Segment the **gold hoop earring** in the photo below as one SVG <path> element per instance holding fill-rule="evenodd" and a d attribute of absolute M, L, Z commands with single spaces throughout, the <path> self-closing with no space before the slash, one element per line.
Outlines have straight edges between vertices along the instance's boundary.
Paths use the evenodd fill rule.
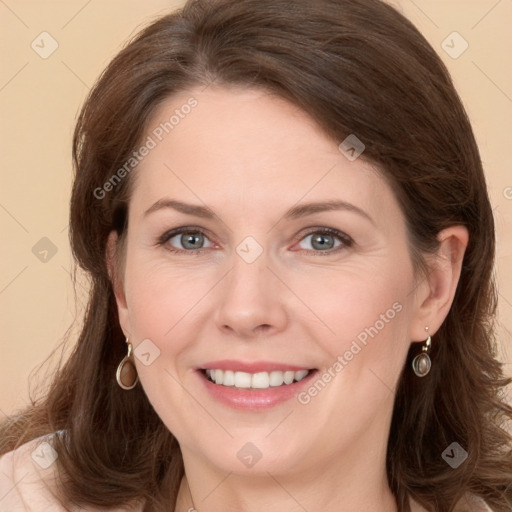
<path fill-rule="evenodd" d="M 426 376 L 430 372 L 432 364 L 429 354 L 431 347 L 431 338 L 430 334 L 425 341 L 421 353 L 415 356 L 412 362 L 412 368 L 416 376 L 421 378 Z M 428 332 L 428 326 L 424 329 Z"/>
<path fill-rule="evenodd" d="M 139 380 L 135 364 L 133 360 L 132 353 L 132 345 L 127 340 L 128 352 L 126 356 L 121 361 L 117 368 L 116 375 L 116 380 L 118 384 L 122 389 L 126 390 L 130 390 L 134 388 L 137 384 Z"/>

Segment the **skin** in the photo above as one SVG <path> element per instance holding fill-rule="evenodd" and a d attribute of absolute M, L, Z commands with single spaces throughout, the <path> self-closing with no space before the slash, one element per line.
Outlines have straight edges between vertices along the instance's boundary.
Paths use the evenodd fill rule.
<path fill-rule="evenodd" d="M 195 89 L 166 100 L 152 118 L 147 135 L 193 95 L 199 103 L 143 160 L 136 169 L 122 264 L 113 257 L 118 237 L 111 232 L 107 254 L 114 282 L 121 325 L 134 348 L 148 338 L 161 352 L 148 367 L 135 357 L 140 381 L 155 410 L 181 444 L 186 474 L 179 492 L 176 511 L 183 512 L 193 507 L 187 482 L 197 511 L 228 511 L 396 511 L 396 504 L 386 480 L 385 457 L 396 385 L 411 342 L 420 342 L 439 328 L 452 304 L 468 234 L 462 226 L 450 227 L 439 234 L 439 253 L 429 257 L 429 276 L 415 281 L 403 214 L 391 190 L 376 169 L 362 158 L 350 162 L 312 119 L 293 105 L 262 91 L 209 86 L 206 90 Z M 272 360 L 326 371 L 366 327 L 372 326 L 396 302 L 402 309 L 307 405 L 293 399 L 266 411 L 237 411 L 217 402 L 207 393 L 194 370 L 204 362 L 221 359 Z M 185 249 L 178 235 L 160 246 L 156 242 L 167 230 L 184 226 L 202 227 L 206 232 L 203 253 L 172 253 L 169 248 Z M 363 210 L 369 218 L 350 210 L 326 211 L 286 221 L 284 213 L 299 203 L 340 199 Z M 143 215 L 156 202 L 165 198 L 209 207 L 217 215 L 211 220 L 165 208 Z M 328 237 L 335 248 L 321 251 L 308 235 L 326 227 L 339 230 L 353 239 L 352 246 Z M 246 236 L 252 236 L 264 250 L 253 263 L 246 263 L 235 250 Z M 242 464 L 236 454 L 248 441 L 254 444 L 263 456 L 251 469 Z M 413 511 L 424 510 L 413 502 Z"/>

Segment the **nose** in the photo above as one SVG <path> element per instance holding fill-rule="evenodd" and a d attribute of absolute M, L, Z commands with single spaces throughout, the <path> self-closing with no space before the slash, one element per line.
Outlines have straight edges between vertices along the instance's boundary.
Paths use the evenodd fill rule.
<path fill-rule="evenodd" d="M 282 283 L 267 266 L 268 262 L 264 252 L 255 262 L 247 263 L 235 253 L 233 268 L 222 281 L 218 306 L 215 313 L 215 322 L 220 330 L 248 340 L 265 334 L 267 336 L 283 331 L 286 327 L 288 321 L 285 302 L 286 296 L 286 289 Z"/>

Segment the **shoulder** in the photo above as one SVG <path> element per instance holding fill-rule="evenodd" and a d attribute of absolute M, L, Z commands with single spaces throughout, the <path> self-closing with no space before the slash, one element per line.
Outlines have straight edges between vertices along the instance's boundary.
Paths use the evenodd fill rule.
<path fill-rule="evenodd" d="M 491 508 L 486 504 L 484 500 L 474 495 L 470 494 L 466 494 L 457 504 L 456 509 L 455 507 L 454 512 L 493 512 Z"/>
<path fill-rule="evenodd" d="M 470 494 L 465 494 L 462 499 L 458 501 L 452 512 L 493 512 L 491 508 L 487 506 L 484 500 L 474 495 Z M 429 512 L 412 498 L 410 500 L 411 512 Z"/>
<path fill-rule="evenodd" d="M 491 508 L 487 506 L 484 500 L 474 495 L 470 494 L 466 494 L 462 499 L 458 501 L 452 512 L 493 512 Z M 411 498 L 411 512 L 427 512 L 427 510 L 420 505 L 415 501 Z"/>
<path fill-rule="evenodd" d="M 14 512 L 20 512 L 30 510 L 47 510 L 53 512 L 60 512 L 65 510 L 58 502 L 54 495 L 54 491 L 57 473 L 55 462 L 56 458 L 56 453 L 51 444 L 52 436 L 45 436 L 31 441 L 4 455 L 0 459 L 0 504 L 2 509 Z"/>
<path fill-rule="evenodd" d="M 11 512 L 38 512 L 42 511 L 49 512 L 101 512 L 96 507 L 85 508 L 77 506 L 70 509 L 63 506 L 57 498 L 58 466 L 56 462 L 58 455 L 53 446 L 52 441 L 55 434 L 35 439 L 0 457 L 0 510 Z M 125 509 L 116 508 L 111 512 L 125 512 Z"/>

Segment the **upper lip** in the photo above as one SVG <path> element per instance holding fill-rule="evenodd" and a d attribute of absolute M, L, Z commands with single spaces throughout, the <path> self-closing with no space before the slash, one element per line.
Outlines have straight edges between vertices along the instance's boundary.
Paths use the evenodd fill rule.
<path fill-rule="evenodd" d="M 253 373 L 275 371 L 290 371 L 311 370 L 311 367 L 294 365 L 286 363 L 267 361 L 256 361 L 248 362 L 233 360 L 223 360 L 208 362 L 198 368 L 203 370 L 210 369 L 216 369 L 236 371 L 241 371 L 249 373 Z"/>

